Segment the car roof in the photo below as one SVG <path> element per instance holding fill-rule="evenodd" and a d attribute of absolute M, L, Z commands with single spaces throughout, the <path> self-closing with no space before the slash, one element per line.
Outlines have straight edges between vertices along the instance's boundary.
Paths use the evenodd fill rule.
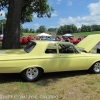
<path fill-rule="evenodd" d="M 67 44 L 75 46 L 75 48 L 76 48 L 78 52 L 80 52 L 73 43 L 60 41 L 49 41 L 37 40 L 31 40 L 37 44 L 36 48 L 32 51 L 34 51 L 36 55 L 41 54 L 36 51 L 39 50 L 40 50 L 39 47 L 40 49 L 41 47 L 41 52 L 45 52 L 44 51 L 47 47 L 47 45 L 51 43 L 60 44 Z"/>

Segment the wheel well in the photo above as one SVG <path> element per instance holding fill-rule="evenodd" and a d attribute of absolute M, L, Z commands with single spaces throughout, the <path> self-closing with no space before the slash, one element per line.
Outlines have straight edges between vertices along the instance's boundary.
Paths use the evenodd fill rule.
<path fill-rule="evenodd" d="M 35 67 L 41 69 L 44 74 L 44 69 L 40 67 Z"/>
<path fill-rule="evenodd" d="M 94 62 L 88 70 L 91 72 L 89 73 L 96 74 L 100 73 L 100 69 L 99 71 L 96 67 L 97 70 L 95 70 L 95 66 L 93 66 L 97 63 L 99 63 L 100 65 L 100 61 L 95 61 L 97 62 Z"/>
<path fill-rule="evenodd" d="M 89 69 L 90 69 L 95 63 L 100 62 L 100 61 L 97 61 L 93 62 L 93 63 Z"/>
<path fill-rule="evenodd" d="M 41 69 L 44 74 L 44 69 L 40 67 L 35 66 L 33 67 L 29 67 L 25 68 L 20 72 L 22 72 L 29 68 L 37 68 Z"/>

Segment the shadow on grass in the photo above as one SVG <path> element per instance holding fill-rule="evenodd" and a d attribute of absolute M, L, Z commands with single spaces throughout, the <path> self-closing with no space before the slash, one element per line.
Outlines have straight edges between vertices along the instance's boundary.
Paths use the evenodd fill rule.
<path fill-rule="evenodd" d="M 20 82 L 21 81 L 20 74 L 0 74 L 0 84 L 4 83 L 15 82 Z"/>
<path fill-rule="evenodd" d="M 58 81 L 62 78 L 67 78 L 72 77 L 85 75 L 89 74 L 88 71 L 65 71 L 67 72 L 62 72 L 48 73 L 43 74 L 41 78 L 36 82 L 35 83 L 35 84 L 45 86 L 49 84 L 51 81 L 51 83 L 54 82 Z M 0 84 L 4 83 L 17 82 L 22 82 L 20 74 L 0 74 Z"/>
<path fill-rule="evenodd" d="M 49 84 L 50 83 L 58 81 L 63 78 L 67 78 L 79 76 L 86 75 L 90 73 L 87 71 L 64 71 L 66 72 L 61 72 L 47 73 L 43 74 L 42 78 L 37 82 L 38 85 L 42 85 L 45 86 Z"/>

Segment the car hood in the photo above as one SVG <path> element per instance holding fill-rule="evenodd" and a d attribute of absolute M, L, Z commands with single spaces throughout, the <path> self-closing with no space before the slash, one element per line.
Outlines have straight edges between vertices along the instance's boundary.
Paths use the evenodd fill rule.
<path fill-rule="evenodd" d="M 88 52 L 90 52 L 95 45 L 100 41 L 100 34 L 96 34 L 94 35 L 89 35 L 81 41 L 76 45 L 77 47 L 83 49 Z"/>

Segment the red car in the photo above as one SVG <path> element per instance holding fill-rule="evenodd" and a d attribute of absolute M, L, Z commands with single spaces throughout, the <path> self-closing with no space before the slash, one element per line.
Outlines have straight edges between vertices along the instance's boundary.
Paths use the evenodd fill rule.
<path fill-rule="evenodd" d="M 71 43 L 76 44 L 80 42 L 80 40 L 76 38 L 70 37 L 68 37 Z"/>
<path fill-rule="evenodd" d="M 20 40 L 21 45 L 25 45 L 29 42 L 28 41 L 27 37 L 21 37 Z"/>
<path fill-rule="evenodd" d="M 27 45 L 28 43 L 29 42 L 34 39 L 32 38 L 34 37 L 30 36 L 28 37 L 20 37 L 20 41 L 21 45 Z"/>

